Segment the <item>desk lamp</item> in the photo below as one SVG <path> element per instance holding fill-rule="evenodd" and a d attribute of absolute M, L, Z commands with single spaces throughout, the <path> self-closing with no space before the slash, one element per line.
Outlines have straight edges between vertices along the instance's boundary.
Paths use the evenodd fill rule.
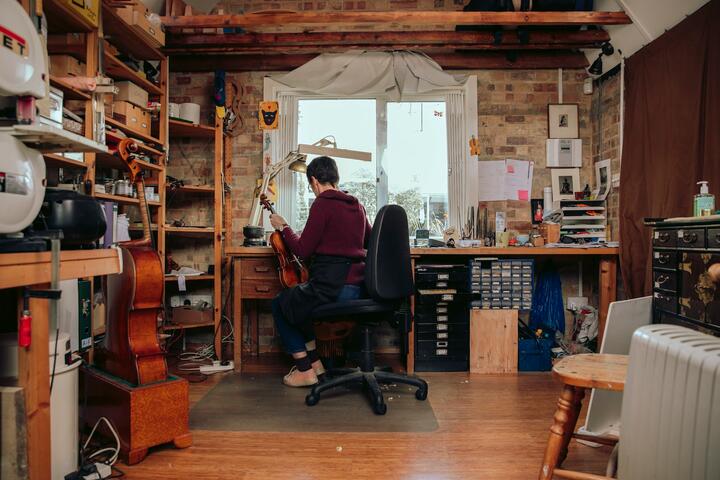
<path fill-rule="evenodd" d="M 265 170 L 261 186 L 254 199 L 249 225 L 244 228 L 244 236 L 258 239 L 265 235 L 263 229 L 259 227 L 261 211 L 261 206 L 259 200 L 260 195 L 266 192 L 269 182 L 285 168 L 298 173 L 305 173 L 307 167 L 306 160 L 308 154 L 321 155 L 365 161 L 371 161 L 373 155 L 369 152 L 343 149 L 338 148 L 334 136 L 327 136 L 312 144 L 299 144 L 297 150 L 289 152 L 282 161 L 268 166 Z"/>

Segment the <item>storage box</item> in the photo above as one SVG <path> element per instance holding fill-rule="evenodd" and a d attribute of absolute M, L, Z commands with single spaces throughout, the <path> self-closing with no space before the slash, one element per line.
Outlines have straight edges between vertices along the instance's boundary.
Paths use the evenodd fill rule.
<path fill-rule="evenodd" d="M 555 243 L 559 242 L 560 238 L 560 224 L 554 224 L 542 223 L 539 227 L 540 233 L 546 243 Z"/>
<path fill-rule="evenodd" d="M 207 309 L 201 310 L 183 306 L 181 307 L 173 307 L 172 318 L 173 323 L 184 325 L 193 325 L 209 323 L 213 321 L 213 314 L 212 309 Z"/>
<path fill-rule="evenodd" d="M 113 103 L 113 117 L 135 131 L 149 135 L 151 126 L 150 117 L 149 113 L 130 103 L 122 101 Z"/>
<path fill-rule="evenodd" d="M 123 81 L 121 82 L 116 82 L 115 85 L 118 89 L 118 93 L 114 97 L 114 101 L 123 101 L 131 103 L 144 109 L 147 108 L 148 98 L 148 93 L 140 87 L 129 81 Z"/>
<path fill-rule="evenodd" d="M 75 12 L 88 21 L 92 26 L 97 27 L 98 23 L 99 7 L 101 0 L 60 0 L 60 3 L 63 3 L 67 5 Z"/>
<path fill-rule="evenodd" d="M 149 42 L 156 46 L 165 46 L 165 34 L 162 26 L 157 26 L 149 21 L 150 12 L 141 2 L 137 4 L 125 7 L 117 10 L 118 15 L 127 23 L 135 28 L 135 30 Z"/>
<path fill-rule="evenodd" d="M 50 122 L 55 126 L 62 128 L 63 124 L 63 99 L 64 95 L 62 91 L 54 87 L 50 87 L 48 96 L 42 99 L 39 99 L 36 103 L 39 115 L 44 119 Z"/>
<path fill-rule="evenodd" d="M 86 67 L 84 63 L 69 55 L 50 55 L 50 73 L 55 76 L 61 77 L 66 76 L 86 76 Z"/>
<path fill-rule="evenodd" d="M 552 367 L 551 349 L 553 348 L 554 342 L 552 339 L 520 339 L 518 342 L 518 371 L 550 371 Z"/>

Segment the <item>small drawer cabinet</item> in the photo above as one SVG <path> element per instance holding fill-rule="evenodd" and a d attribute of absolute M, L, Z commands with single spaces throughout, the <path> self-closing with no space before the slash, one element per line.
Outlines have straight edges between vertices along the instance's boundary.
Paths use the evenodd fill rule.
<path fill-rule="evenodd" d="M 653 223 L 652 250 L 653 319 L 655 323 L 677 323 L 712 334 L 720 336 L 720 284 L 712 272 L 720 268 L 720 219 L 716 216 L 678 221 L 666 221 Z"/>

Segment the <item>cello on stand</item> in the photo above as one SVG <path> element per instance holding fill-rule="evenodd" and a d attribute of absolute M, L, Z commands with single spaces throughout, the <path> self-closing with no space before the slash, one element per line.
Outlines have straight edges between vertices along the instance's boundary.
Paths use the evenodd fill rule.
<path fill-rule="evenodd" d="M 136 162 L 134 154 L 139 149 L 133 139 L 125 139 L 119 142 L 117 153 L 130 172 L 130 180 L 136 185 L 143 228 L 143 238 L 120 243 L 123 271 L 119 274 L 107 276 L 102 283 L 106 301 L 106 331 L 103 345 L 96 349 L 92 366 L 82 368 L 81 385 L 83 400 L 81 404 L 81 421 L 90 429 L 100 417 L 108 417 L 117 431 L 121 443 L 120 455 L 128 465 L 143 461 L 150 447 L 171 442 L 178 448 L 187 448 L 193 443 L 189 430 L 189 392 L 187 380 L 168 375 L 164 351 L 160 345 L 157 333 L 158 321 L 164 298 L 164 275 L 161 260 L 153 245 L 149 213 L 145 193 L 142 167 Z"/>

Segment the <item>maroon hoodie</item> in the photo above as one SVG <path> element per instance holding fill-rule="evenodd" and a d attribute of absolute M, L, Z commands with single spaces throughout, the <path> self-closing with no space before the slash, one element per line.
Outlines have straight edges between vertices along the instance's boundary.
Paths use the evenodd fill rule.
<path fill-rule="evenodd" d="M 355 197 L 338 190 L 326 190 L 315 199 L 311 206 L 308 219 L 300 235 L 296 234 L 288 225 L 282 231 L 283 239 L 290 250 L 299 257 L 306 259 L 315 254 L 345 257 L 355 259 L 364 259 L 366 255 L 366 249 L 370 236 L 371 227 L 364 208 Z M 345 284 L 361 284 L 364 280 L 364 262 L 358 262 L 352 264 Z"/>

